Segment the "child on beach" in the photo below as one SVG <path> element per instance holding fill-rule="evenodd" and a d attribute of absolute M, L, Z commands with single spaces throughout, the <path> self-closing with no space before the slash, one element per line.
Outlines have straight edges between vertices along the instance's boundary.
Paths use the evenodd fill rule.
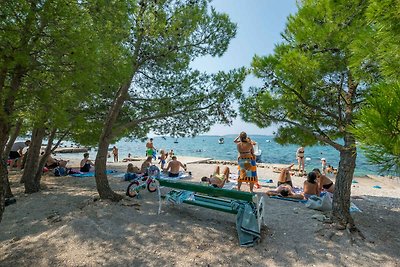
<path fill-rule="evenodd" d="M 160 158 L 159 156 L 160 161 L 159 164 L 161 164 L 161 169 L 164 169 L 166 161 L 166 159 L 168 156 L 168 155 L 163 149 L 161 150 L 160 151 Z"/>

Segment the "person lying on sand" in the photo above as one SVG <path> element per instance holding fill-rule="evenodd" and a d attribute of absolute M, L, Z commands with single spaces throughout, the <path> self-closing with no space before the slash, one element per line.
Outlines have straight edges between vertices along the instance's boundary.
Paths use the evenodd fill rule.
<path fill-rule="evenodd" d="M 281 169 L 281 170 L 277 184 L 278 188 L 281 185 L 286 184 L 291 185 L 289 186 L 293 187 L 293 184 L 291 179 L 290 170 L 294 165 L 292 162 L 292 164 L 285 168 Z"/>
<path fill-rule="evenodd" d="M 135 160 L 131 157 L 131 153 L 128 153 L 128 156 L 121 161 L 126 162 L 133 161 Z"/>
<path fill-rule="evenodd" d="M 289 198 L 299 199 L 303 199 L 304 198 L 302 194 L 295 194 L 292 189 L 292 186 L 291 186 L 287 184 L 283 184 L 279 186 L 274 190 L 269 190 L 265 193 L 269 196 L 279 196 Z"/>
<path fill-rule="evenodd" d="M 221 175 L 220 171 L 220 167 L 217 165 L 215 170 L 213 174 L 208 177 L 202 177 L 201 180 L 203 182 L 207 182 L 213 186 L 216 187 L 221 188 L 224 186 L 225 182 L 229 182 L 229 177 L 230 171 L 228 167 L 226 165 L 223 172 L 222 173 Z"/>

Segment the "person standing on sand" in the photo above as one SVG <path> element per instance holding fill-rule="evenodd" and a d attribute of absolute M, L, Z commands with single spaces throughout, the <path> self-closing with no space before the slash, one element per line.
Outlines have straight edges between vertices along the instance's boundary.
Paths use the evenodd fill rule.
<path fill-rule="evenodd" d="M 146 144 L 146 157 L 150 157 L 150 156 L 154 158 L 155 160 L 155 156 L 156 148 L 154 146 L 153 142 L 153 138 L 150 138 L 148 142 Z"/>
<path fill-rule="evenodd" d="M 178 177 L 179 175 L 179 170 L 181 166 L 186 172 L 186 166 L 184 165 L 179 161 L 178 161 L 176 156 L 172 156 L 172 160 L 169 162 L 167 168 L 166 167 L 165 171 L 168 171 L 168 176 L 171 177 Z"/>
<path fill-rule="evenodd" d="M 118 162 L 119 161 L 118 158 L 118 148 L 115 146 L 114 145 L 112 151 L 114 158 L 114 162 Z"/>
<path fill-rule="evenodd" d="M 251 139 L 246 136 L 248 135 L 244 132 L 239 133 L 241 134 L 233 141 L 237 144 L 237 149 L 239 154 L 238 156 L 239 172 L 238 185 L 238 189 L 240 192 L 242 182 L 246 182 L 250 183 L 250 192 L 253 193 L 254 184 L 258 184 L 258 181 L 256 169 L 256 162 L 255 158 L 253 145 Z"/>
<path fill-rule="evenodd" d="M 161 169 L 164 169 L 166 161 L 166 159 L 168 156 L 168 155 L 163 149 L 161 150 L 160 151 L 160 158 L 159 156 L 160 162 L 159 162 L 161 165 Z"/>
<path fill-rule="evenodd" d="M 304 147 L 302 146 L 298 148 L 296 153 L 296 157 L 298 161 L 298 170 L 301 175 L 305 170 L 305 166 L 304 151 Z"/>

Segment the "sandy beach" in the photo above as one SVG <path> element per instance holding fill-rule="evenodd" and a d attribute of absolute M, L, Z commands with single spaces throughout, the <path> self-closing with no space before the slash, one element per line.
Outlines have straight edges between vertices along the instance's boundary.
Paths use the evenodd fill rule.
<path fill-rule="evenodd" d="M 322 266 L 400 266 L 400 231 L 399 227 L 400 197 L 400 182 L 398 178 L 372 176 L 356 177 L 352 189 L 352 202 L 363 211 L 352 213 L 357 225 L 367 239 L 352 244 L 345 231 L 334 230 L 331 224 L 322 222 L 312 216 L 324 213 L 306 208 L 304 204 L 274 199 L 266 197 L 265 221 L 266 225 L 262 230 L 262 241 L 252 248 L 239 247 L 234 215 L 188 205 L 177 205 L 163 204 L 162 213 L 158 214 L 158 194 L 142 191 L 138 199 L 125 198 L 119 203 L 99 200 L 94 178 L 58 177 L 48 173 L 42 177 L 42 192 L 30 195 L 24 194 L 24 187 L 18 182 L 22 172 L 10 170 L 10 181 L 17 203 L 6 207 L 0 227 L 0 266 Z M 212 173 L 216 163 L 202 163 L 200 158 L 179 157 L 187 166 L 193 177 L 184 180 L 199 181 L 201 177 Z M 255 191 L 261 195 L 277 184 L 278 173 L 273 172 L 273 168 L 283 166 L 279 164 L 260 164 L 258 168 L 259 179 L 271 179 L 275 181 Z M 109 175 L 109 182 L 114 191 L 124 195 L 129 182 L 123 181 L 120 175 Z M 121 175 L 125 171 L 127 163 L 109 163 L 107 169 L 118 170 Z M 295 186 L 302 186 L 304 178 L 293 175 L 292 179 Z M 79 162 L 71 160 L 69 166 L 77 166 Z M 232 171 L 236 171 L 236 165 L 229 165 Z M 248 186 L 243 184 L 243 191 L 249 191 Z M 133 161 L 134 165 L 140 166 L 141 161 Z"/>

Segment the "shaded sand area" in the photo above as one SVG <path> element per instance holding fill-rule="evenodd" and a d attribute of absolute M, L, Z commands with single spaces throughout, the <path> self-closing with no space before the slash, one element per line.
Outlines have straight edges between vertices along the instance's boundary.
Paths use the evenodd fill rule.
<path fill-rule="evenodd" d="M 17 203 L 7 207 L 0 225 L 0 266 L 325 266 L 400 266 L 400 180 L 381 177 L 358 177 L 352 188 L 352 200 L 363 212 L 352 213 L 356 223 L 367 239 L 351 244 L 346 232 L 333 230 L 331 225 L 312 218 L 313 215 L 323 213 L 306 208 L 304 204 L 267 198 L 265 211 L 266 225 L 262 231 L 262 241 L 253 248 L 241 248 L 238 244 L 234 215 L 188 205 L 175 206 L 163 204 L 162 213 L 158 215 L 158 194 L 141 191 L 139 199 L 125 199 L 118 203 L 98 200 L 94 178 L 57 177 L 47 174 L 42 178 L 43 191 L 30 195 L 23 194 L 24 187 L 19 183 L 20 172 L 11 172 L 10 179 Z M 199 181 L 201 176 L 209 176 L 216 164 L 189 163 L 199 161 L 186 157 L 179 157 L 193 174 L 190 180 Z M 262 194 L 275 184 L 279 174 L 272 171 L 275 164 L 270 164 L 258 169 L 259 177 L 263 179 L 274 179 L 274 184 L 266 184 L 256 192 Z M 119 193 L 124 194 L 129 182 L 121 181 L 121 177 L 109 175 L 110 186 Z M 128 163 L 109 163 L 107 168 L 124 172 Z M 293 176 L 294 185 L 301 186 L 305 178 Z M 236 172 L 236 167 L 230 164 L 231 172 Z M 77 162 L 70 161 L 70 165 L 77 166 Z M 134 161 L 134 165 L 139 166 L 140 162 Z M 243 190 L 248 190 L 248 186 L 243 185 Z M 374 188 L 378 184 L 381 188 Z"/>

